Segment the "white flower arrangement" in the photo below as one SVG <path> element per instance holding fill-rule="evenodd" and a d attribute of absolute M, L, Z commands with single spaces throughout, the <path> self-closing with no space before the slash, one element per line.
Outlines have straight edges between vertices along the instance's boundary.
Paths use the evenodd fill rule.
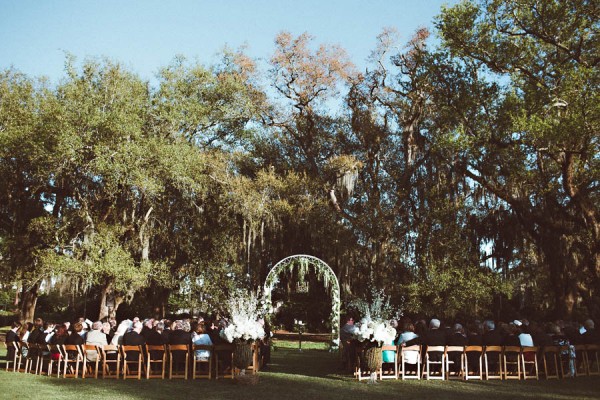
<path fill-rule="evenodd" d="M 396 336 L 396 329 L 386 321 L 382 320 L 373 320 L 369 318 L 363 318 L 354 331 L 354 337 L 360 342 L 368 341 L 373 342 L 377 342 L 379 345 L 392 343 Z"/>
<path fill-rule="evenodd" d="M 258 297 L 255 293 L 239 290 L 234 292 L 227 301 L 227 310 L 230 316 L 230 323 L 220 332 L 220 336 L 231 343 L 236 339 L 244 341 L 262 339 L 265 335 L 263 324 L 259 323 L 260 313 L 260 302 Z"/>

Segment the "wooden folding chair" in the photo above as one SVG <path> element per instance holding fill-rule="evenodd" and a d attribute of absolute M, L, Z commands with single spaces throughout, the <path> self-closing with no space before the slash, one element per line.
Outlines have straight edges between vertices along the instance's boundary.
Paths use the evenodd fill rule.
<path fill-rule="evenodd" d="M 62 345 L 64 359 L 63 360 L 63 378 L 71 377 L 76 378 L 79 376 L 80 367 L 83 371 L 83 355 L 80 346 L 76 345 Z"/>
<path fill-rule="evenodd" d="M 235 376 L 234 371 L 233 358 L 233 354 L 234 348 L 232 344 L 221 344 L 219 345 L 214 345 L 213 347 L 216 367 L 216 372 L 215 379 L 219 379 L 220 377 L 233 379 Z M 227 363 L 223 360 L 226 360 L 230 363 L 228 368 L 221 364 Z M 229 374 L 225 373 L 226 369 L 229 368 Z"/>
<path fill-rule="evenodd" d="M 464 375 L 464 380 L 483 380 L 483 346 L 465 346 L 464 353 L 465 370 Z M 473 363 L 476 359 L 477 364 L 473 365 Z"/>
<path fill-rule="evenodd" d="M 212 345 L 193 345 L 192 350 L 193 359 L 192 378 L 193 379 L 201 378 L 212 379 L 212 364 L 214 350 Z M 196 357 L 196 351 L 208 351 L 208 355 L 207 359 L 200 359 Z M 204 372 L 204 368 L 206 371 Z"/>
<path fill-rule="evenodd" d="M 146 378 L 149 379 L 157 378 L 164 379 L 165 377 L 167 358 L 166 350 L 164 345 L 146 345 L 146 353 L 147 357 L 146 362 Z M 158 369 L 153 366 L 158 365 L 159 367 Z"/>
<path fill-rule="evenodd" d="M 483 354 L 483 359 L 485 370 L 486 380 L 495 379 L 503 379 L 503 367 L 502 346 L 486 346 Z"/>
<path fill-rule="evenodd" d="M 102 379 L 110 378 L 119 379 L 120 375 L 121 355 L 119 350 L 119 346 L 113 345 L 106 345 L 97 348 L 100 348 L 102 363 Z"/>
<path fill-rule="evenodd" d="M 576 376 L 583 376 L 588 375 L 589 368 L 588 365 L 589 364 L 588 360 L 587 345 L 575 345 L 574 347 L 576 355 L 575 364 L 575 370 Z"/>
<path fill-rule="evenodd" d="M 121 345 L 119 349 L 120 349 L 120 353 L 122 362 L 122 369 L 123 379 L 125 380 L 128 378 L 134 378 L 140 380 L 142 375 L 143 365 L 143 351 L 142 346 L 128 345 Z"/>
<path fill-rule="evenodd" d="M 83 371 L 84 358 L 81 350 L 80 346 L 76 345 L 63 345 L 63 353 L 64 357 L 63 364 L 63 378 L 72 377 L 77 378 L 79 375 L 80 365 Z"/>
<path fill-rule="evenodd" d="M 538 369 L 537 354 L 540 348 L 536 347 L 522 347 L 521 353 L 522 369 L 522 375 L 524 380 L 530 379 L 534 379 L 539 380 L 539 373 Z M 532 371 L 535 371 L 535 374 L 527 372 L 530 367 Z"/>
<path fill-rule="evenodd" d="M 559 363 L 561 375 L 561 378 L 572 377 L 570 369 L 571 357 L 570 355 L 571 351 L 570 346 L 566 345 L 562 345 L 564 346 L 559 346 Z M 567 373 L 564 373 L 566 369 Z"/>
<path fill-rule="evenodd" d="M 464 379 L 465 375 L 465 352 L 464 354 L 465 346 L 446 346 L 445 352 L 446 364 L 446 376 L 448 380 L 460 380 Z M 460 363 L 458 371 L 451 371 L 450 367 L 456 363 L 454 360 L 458 354 L 458 362 Z"/>
<path fill-rule="evenodd" d="M 421 380 L 421 345 L 414 345 L 412 346 L 400 347 L 400 356 L 401 372 L 402 380 L 412 379 Z M 416 370 L 414 375 L 409 372 L 406 367 L 408 365 L 416 365 Z M 408 362 L 414 360 L 415 353 L 416 351 L 416 363 Z"/>
<path fill-rule="evenodd" d="M 41 375 L 44 371 L 44 367 L 45 369 L 47 377 L 51 375 L 51 371 L 47 368 L 51 365 L 51 359 L 50 346 L 46 344 L 38 344 L 38 369 L 36 374 Z"/>
<path fill-rule="evenodd" d="M 445 380 L 446 361 L 445 346 L 427 346 L 425 352 L 425 358 L 423 368 L 423 375 L 427 375 L 426 380 Z M 433 374 L 432 372 L 431 366 L 438 366 L 439 364 L 440 370 L 440 374 L 438 375 Z M 439 353 L 441 360 L 432 360 L 432 356 L 436 359 Z"/>
<path fill-rule="evenodd" d="M 189 353 L 189 345 L 169 345 L 169 379 L 178 378 L 188 379 Z M 180 366 L 175 364 L 181 364 L 183 362 L 183 358 L 185 358 L 185 364 L 183 370 L 183 372 L 177 368 Z M 173 372 L 174 366 L 175 365 L 175 373 Z M 178 358 L 182 358 L 181 360 Z"/>
<path fill-rule="evenodd" d="M 545 346 L 542 351 L 542 355 L 544 367 L 544 374 L 546 379 L 560 379 L 559 372 L 560 348 L 557 346 Z"/>
<path fill-rule="evenodd" d="M 600 345 L 587 345 L 586 348 L 587 352 L 588 370 L 588 376 L 596 376 L 600 375 Z"/>
<path fill-rule="evenodd" d="M 85 379 L 88 374 L 93 376 L 96 380 L 98 377 L 99 367 L 101 360 L 101 353 L 96 345 L 85 344 L 81 346 L 82 348 L 83 362 L 82 375 L 82 379 Z M 88 357 L 96 359 L 92 362 Z"/>
<path fill-rule="evenodd" d="M 20 357 L 19 364 L 16 369 L 20 372 L 29 373 L 30 370 L 33 363 L 31 352 L 31 348 L 27 342 L 19 342 L 20 353 Z"/>
<path fill-rule="evenodd" d="M 18 342 L 13 341 L 11 342 L 3 342 L 5 346 L 7 351 L 6 360 L 6 371 L 10 370 L 12 365 L 13 372 L 18 371 L 18 367 L 21 362 L 21 353 Z"/>
<path fill-rule="evenodd" d="M 52 374 L 54 363 L 56 363 L 56 373 L 58 378 L 60 378 L 61 371 L 62 371 L 61 367 L 63 364 L 65 355 L 63 350 L 62 345 L 49 345 L 50 355 L 48 364 L 47 375 L 51 376 Z"/>
<path fill-rule="evenodd" d="M 37 374 L 40 366 L 41 360 L 41 354 L 40 345 L 36 343 L 28 343 L 28 352 L 27 356 L 29 359 L 29 372 Z M 47 346 L 43 346 L 44 350 Z"/>
<path fill-rule="evenodd" d="M 249 370 L 254 374 L 258 373 L 260 369 L 260 347 L 258 343 L 254 342 L 252 345 L 252 350 L 253 354 L 252 359 L 252 364 L 247 367 L 247 370 Z"/>
<path fill-rule="evenodd" d="M 396 345 L 382 345 L 382 351 L 393 351 L 393 361 L 391 362 L 387 362 L 383 361 L 382 366 L 380 370 L 380 380 L 389 379 L 398 379 L 399 374 L 398 371 L 398 350 Z M 391 374 L 384 374 L 385 367 L 389 367 L 389 364 L 392 364 L 393 362 L 392 368 Z"/>
<path fill-rule="evenodd" d="M 514 379 L 521 380 L 521 359 L 522 355 L 520 346 L 504 346 L 502 355 L 503 361 L 504 380 Z"/>

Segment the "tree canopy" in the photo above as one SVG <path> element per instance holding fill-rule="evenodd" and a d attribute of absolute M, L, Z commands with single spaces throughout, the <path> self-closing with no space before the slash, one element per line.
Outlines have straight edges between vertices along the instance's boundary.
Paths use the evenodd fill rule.
<path fill-rule="evenodd" d="M 393 30 L 382 31 L 366 71 L 358 71 L 341 47 L 315 44 L 309 33 L 295 37 L 286 31 L 276 37 L 268 71 L 263 71 L 241 51 L 224 50 L 220 63 L 208 67 L 179 57 L 160 70 L 153 85 L 113 60 L 67 58 L 64 78 L 55 86 L 12 69 L 0 72 L 0 268 L 1 283 L 19 288 L 22 320 L 32 320 L 38 296 L 56 288 L 71 295 L 70 308 L 74 311 L 77 295 L 94 300 L 91 318 L 114 315 L 122 304 L 163 315 L 190 308 L 206 312 L 221 308 L 228 292 L 239 287 L 258 288 L 277 261 L 296 253 L 318 256 L 334 270 L 340 283 L 342 306 L 376 288 L 387 288 L 393 304 L 408 313 L 457 317 L 472 315 L 500 317 L 600 317 L 599 126 L 599 6 L 593 1 L 480 0 L 464 2 L 442 9 L 434 24 L 440 40 L 435 46 L 427 29 L 420 29 L 401 48 Z"/>

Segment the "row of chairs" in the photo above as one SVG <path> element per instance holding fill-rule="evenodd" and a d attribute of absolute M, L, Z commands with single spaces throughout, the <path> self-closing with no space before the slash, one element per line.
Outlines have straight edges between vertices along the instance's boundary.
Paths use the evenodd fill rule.
<path fill-rule="evenodd" d="M 539 379 L 540 373 L 537 361 L 543 362 L 543 375 L 547 379 L 557 379 L 569 376 L 569 366 L 570 358 L 566 355 L 570 351 L 569 346 L 524 347 L 514 346 L 423 346 L 417 345 L 404 347 L 392 345 L 384 345 L 381 350 L 393 352 L 394 360 L 389 363 L 384 362 L 376 372 L 380 380 L 387 379 L 421 379 L 434 380 L 459 379 L 463 380 L 516 379 Z M 600 375 L 600 345 L 579 345 L 574 347 L 576 352 L 575 375 Z M 369 379 L 370 371 L 361 370 L 360 355 L 358 353 L 354 375 L 358 380 Z"/>
<path fill-rule="evenodd" d="M 108 345 L 101 346 L 89 345 L 61 345 L 29 344 L 25 342 L 11 342 L 6 344 L 8 354 L 12 354 L 11 359 L 7 355 L 6 371 L 20 372 L 67 378 L 89 378 L 138 379 L 144 378 L 173 379 L 202 379 L 234 378 L 236 371 L 233 367 L 233 344 L 213 345 L 166 345 L 122 346 Z M 253 345 L 253 364 L 247 368 L 253 375 L 258 372 L 260 364 L 260 346 Z M 208 351 L 208 357 L 199 359 L 195 357 L 195 351 Z"/>

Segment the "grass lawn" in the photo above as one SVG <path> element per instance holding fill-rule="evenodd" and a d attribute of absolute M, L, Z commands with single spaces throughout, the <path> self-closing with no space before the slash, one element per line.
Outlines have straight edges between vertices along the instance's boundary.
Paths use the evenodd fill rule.
<path fill-rule="evenodd" d="M 371 385 L 353 380 L 351 376 L 341 374 L 337 355 L 320 350 L 321 343 L 303 343 L 303 352 L 297 351 L 297 343 L 278 341 L 276 350 L 272 352 L 272 362 L 266 370 L 260 373 L 260 382 L 254 386 L 239 385 L 229 380 L 208 381 L 158 380 L 126 381 L 82 379 L 60 379 L 0 371 L 0 399 L 101 399 L 105 400 L 116 399 L 122 400 L 135 399 L 168 399 L 172 400 L 195 399 L 258 399 L 262 400 L 277 399 L 297 399 L 306 400 L 317 399 L 372 400 L 397 398 L 406 399 L 463 399 L 467 398 L 490 399 L 510 399 L 519 398 L 542 399 L 600 399 L 600 377 L 581 377 L 573 379 L 545 381 L 449 381 L 443 382 L 429 381 L 385 381 L 376 385 Z"/>

